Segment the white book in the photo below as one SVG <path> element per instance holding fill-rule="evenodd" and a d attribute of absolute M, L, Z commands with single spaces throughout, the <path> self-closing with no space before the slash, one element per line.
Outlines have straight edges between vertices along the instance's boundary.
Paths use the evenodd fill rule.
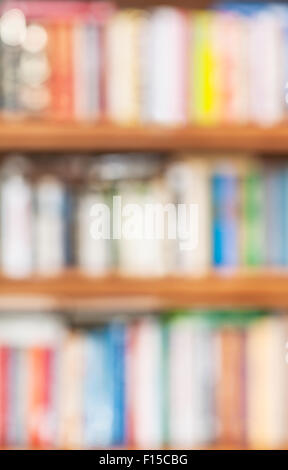
<path fill-rule="evenodd" d="M 127 402 L 129 405 L 128 413 L 133 423 L 133 435 L 130 437 L 135 445 L 146 448 L 161 446 L 163 439 L 161 392 L 161 369 L 162 347 L 161 327 L 155 319 L 148 317 L 129 327 L 128 335 L 130 335 L 130 341 L 133 346 L 128 348 L 127 377 L 128 391 Z"/>
<path fill-rule="evenodd" d="M 64 207 L 65 190 L 63 185 L 58 179 L 51 176 L 42 178 L 36 186 L 35 191 L 36 212 L 35 219 L 35 233 L 36 255 L 36 268 L 38 272 L 42 274 L 51 275 L 59 273 L 64 266 L 65 256 L 65 249 L 64 242 L 65 230 Z"/>
<path fill-rule="evenodd" d="M 115 14 L 112 19 L 108 22 L 106 40 L 107 53 L 106 57 L 107 97 L 107 101 L 108 117 L 114 121 L 125 124 L 132 124 L 140 120 L 140 73 L 139 66 L 140 44 L 140 37 L 142 25 L 142 20 L 141 13 L 136 10 L 125 10 Z"/>
<path fill-rule="evenodd" d="M 180 204 L 186 208 L 186 217 L 182 219 L 178 217 L 177 224 L 177 229 L 178 237 L 175 246 L 175 253 L 174 266 L 170 266 L 173 272 L 184 273 L 194 275 L 202 275 L 206 273 L 211 263 L 211 210 L 210 189 L 209 166 L 207 162 L 204 158 L 187 155 L 182 155 L 183 158 L 178 158 L 170 164 L 166 173 L 166 183 L 172 193 L 176 206 Z M 191 204 L 193 207 L 193 216 L 190 210 Z"/>
<path fill-rule="evenodd" d="M 88 192 L 81 195 L 78 203 L 77 214 L 77 238 L 78 246 L 77 250 L 78 256 L 78 265 L 84 272 L 90 275 L 105 275 L 110 267 L 110 254 L 109 252 L 110 240 L 99 237 L 100 238 L 95 238 L 91 232 L 93 228 L 93 223 L 97 223 L 98 216 L 93 216 L 93 208 L 100 204 L 105 204 L 105 197 L 99 193 Z M 110 222 L 103 218 L 103 224 L 109 224 L 106 228 L 109 232 L 110 227 Z M 103 234 L 106 230 L 102 224 Z"/>
<path fill-rule="evenodd" d="M 204 325 L 198 325 L 192 317 L 187 315 L 175 317 L 169 326 L 169 408 L 170 412 L 169 419 L 169 439 L 172 445 L 180 446 L 204 444 L 212 440 L 215 435 L 215 410 L 213 410 L 213 389 L 215 385 L 213 375 L 214 342 L 210 332 Z"/>
<path fill-rule="evenodd" d="M 99 28 L 94 24 L 85 24 L 75 23 L 73 30 L 73 51 L 74 55 L 73 59 L 74 67 L 74 110 L 76 119 L 98 119 L 100 111 L 100 39 Z"/>
<path fill-rule="evenodd" d="M 21 174 L 14 173 L 8 176 L 2 183 L 0 190 L 1 224 L 1 233 L 0 237 L 2 270 L 5 275 L 13 277 L 25 277 L 31 275 L 33 268 L 33 225 L 32 202 L 32 193 L 31 186 Z"/>
<path fill-rule="evenodd" d="M 195 428 L 193 398 L 193 358 L 194 354 L 193 347 L 193 332 L 190 318 L 175 319 L 170 325 L 169 340 L 169 411 L 169 440 L 172 445 L 191 445 L 194 441 Z"/>
<path fill-rule="evenodd" d="M 148 105 L 146 109 L 146 120 L 162 124 L 183 124 L 186 120 L 187 116 L 186 107 L 186 84 L 188 61 L 187 57 L 186 30 L 187 26 L 184 14 L 176 8 L 160 7 L 153 10 L 147 23 L 145 32 L 147 39 L 144 44 L 145 48 L 143 52 L 146 57 L 144 63 L 147 69 L 142 72 L 147 76 L 146 80 Z"/>
<path fill-rule="evenodd" d="M 249 21 L 248 41 L 249 87 L 250 119 L 257 123 L 265 125 L 272 125 L 280 121 L 283 116 L 283 102 L 284 98 L 283 81 L 284 60 L 283 43 L 281 35 L 281 22 L 278 16 L 265 9 L 252 17 Z"/>
<path fill-rule="evenodd" d="M 148 182 L 132 182 L 127 181 L 119 185 L 119 193 L 121 197 L 122 205 L 122 235 L 119 241 L 119 269 L 121 273 L 125 275 L 148 276 L 159 276 L 164 275 L 166 270 L 165 261 L 165 245 L 166 241 L 165 230 L 163 232 L 164 238 L 162 239 L 156 235 L 156 221 L 157 215 L 146 218 L 146 209 L 148 205 L 153 208 L 157 204 L 165 202 L 163 195 L 163 188 L 160 183 L 156 181 Z M 127 232 L 130 226 L 131 234 Z M 138 212 L 133 211 L 134 206 Z M 139 221 L 137 215 L 139 210 Z M 128 211 L 131 206 L 131 212 Z"/>
<path fill-rule="evenodd" d="M 204 443 L 211 443 L 215 438 L 217 430 L 216 425 L 217 416 L 215 402 L 215 388 L 217 379 L 215 370 L 216 368 L 216 362 L 215 358 L 217 350 L 217 344 L 215 334 L 211 328 L 203 321 L 199 320 L 199 322 L 195 322 L 194 331 L 194 365 L 195 369 L 194 384 L 194 402 L 195 406 L 194 411 L 195 435 L 194 436 L 195 442 Z"/>

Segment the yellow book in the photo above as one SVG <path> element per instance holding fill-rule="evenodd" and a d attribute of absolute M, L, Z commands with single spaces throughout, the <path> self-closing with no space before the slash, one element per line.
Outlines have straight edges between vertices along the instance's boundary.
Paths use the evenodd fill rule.
<path fill-rule="evenodd" d="M 213 123 L 220 117 L 219 104 L 217 104 L 217 98 L 219 102 L 219 92 L 217 93 L 219 73 L 219 67 L 217 67 L 217 50 L 214 45 L 215 39 L 219 33 L 217 18 L 213 12 L 200 12 L 190 15 L 189 54 L 189 120 L 197 124 L 203 125 Z"/>

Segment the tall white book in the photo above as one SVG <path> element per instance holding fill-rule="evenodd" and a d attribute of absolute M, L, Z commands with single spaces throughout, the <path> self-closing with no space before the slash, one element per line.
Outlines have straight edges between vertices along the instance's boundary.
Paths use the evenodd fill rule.
<path fill-rule="evenodd" d="M 163 442 L 163 434 L 161 394 L 161 371 L 162 345 L 161 328 L 157 320 L 147 317 L 140 320 L 135 324 L 129 327 L 128 333 L 129 343 L 127 349 L 128 356 L 127 365 L 127 374 L 126 378 L 128 391 L 127 402 L 129 407 L 128 412 L 128 420 L 130 416 L 131 433 L 129 437 L 134 444 L 141 447 L 155 447 L 160 446 Z"/>
<path fill-rule="evenodd" d="M 177 222 L 177 240 L 174 246 L 174 261 L 171 267 L 172 272 L 184 273 L 194 275 L 202 275 L 206 273 L 211 263 L 211 207 L 210 192 L 209 163 L 206 158 L 197 157 L 189 155 L 179 155 L 175 159 L 168 167 L 166 174 L 166 183 L 169 188 L 173 198 L 173 202 L 176 206 L 178 215 Z M 178 213 L 179 206 L 184 207 L 184 214 Z"/>
<path fill-rule="evenodd" d="M 250 118 L 255 122 L 265 125 L 271 125 L 281 121 L 283 114 L 283 102 L 284 98 L 283 81 L 283 75 L 285 55 L 283 50 L 284 42 L 282 38 L 281 23 L 281 18 L 271 10 L 265 9 L 252 16 L 249 21 L 248 36 L 248 62 L 249 68 L 248 72 L 249 88 Z"/>
<path fill-rule="evenodd" d="M 119 269 L 121 273 L 126 275 L 149 276 L 157 276 L 164 275 L 166 271 L 165 254 L 165 248 L 166 238 L 164 222 L 165 222 L 165 215 L 162 211 L 161 203 L 165 205 L 165 193 L 164 188 L 159 180 L 139 182 L 125 181 L 119 184 L 119 193 L 122 203 L 122 233 L 119 242 Z M 162 233 L 157 233 L 157 228 L 156 223 L 159 222 L 163 214 L 163 238 L 161 239 Z M 159 216 L 157 216 L 157 207 L 158 203 L 160 209 Z"/>
<path fill-rule="evenodd" d="M 187 55 L 188 51 L 187 43 L 188 27 L 188 22 L 184 13 L 176 8 L 163 7 L 153 9 L 146 25 L 145 33 L 147 38 L 143 43 L 143 52 L 145 59 L 143 63 L 145 68 L 142 72 L 144 74 L 147 88 L 146 97 L 148 104 L 145 111 L 145 120 L 157 123 L 166 124 L 184 124 L 187 118 L 187 94 L 186 89 L 187 85 L 188 63 Z"/>
<path fill-rule="evenodd" d="M 95 119 L 99 117 L 100 109 L 100 70 L 101 66 L 100 51 L 100 35 L 99 28 L 96 24 L 90 23 L 80 23 L 76 22 L 73 28 L 73 46 L 74 84 L 74 111 L 76 119 Z"/>
<path fill-rule="evenodd" d="M 52 176 L 45 176 L 38 181 L 35 190 L 35 201 L 36 205 L 35 224 L 36 267 L 37 271 L 42 274 L 51 275 L 59 273 L 64 266 L 65 258 L 65 227 L 64 206 L 65 190 L 63 184 L 56 178 Z"/>
<path fill-rule="evenodd" d="M 169 394 L 169 440 L 172 445 L 182 446 L 203 444 L 212 440 L 215 435 L 215 410 L 213 406 L 213 388 L 215 388 L 215 379 L 213 374 L 215 351 L 215 343 L 210 330 L 204 325 L 199 324 L 193 317 L 188 315 L 183 316 L 179 315 L 174 317 L 169 327 Z"/>
<path fill-rule="evenodd" d="M 25 159 L 11 156 L 2 169 L 2 178 L 0 190 L 0 213 L 1 217 L 0 232 L 1 260 L 2 270 L 5 275 L 13 277 L 25 277 L 31 275 L 33 268 L 33 224 L 32 201 L 32 190 L 31 185 L 25 174 L 27 170 L 27 163 Z"/>
<path fill-rule="evenodd" d="M 89 190 L 81 194 L 78 202 L 77 213 L 77 257 L 79 266 L 86 274 L 98 276 L 106 274 L 110 266 L 110 262 L 111 254 L 109 250 L 110 244 L 109 238 L 105 238 L 105 233 L 110 234 L 110 216 L 105 217 L 105 212 L 101 213 L 101 208 L 107 203 L 103 193 Z"/>

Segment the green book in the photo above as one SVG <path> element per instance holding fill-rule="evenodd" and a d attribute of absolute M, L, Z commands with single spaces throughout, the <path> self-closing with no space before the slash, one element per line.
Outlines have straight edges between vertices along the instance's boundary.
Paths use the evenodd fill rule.
<path fill-rule="evenodd" d="M 265 238 L 264 222 L 265 224 L 264 201 L 264 181 L 261 172 L 255 167 L 251 167 L 244 176 L 243 183 L 243 210 L 242 214 L 243 232 L 242 244 L 243 262 L 244 266 L 255 267 L 263 265 L 264 261 Z"/>

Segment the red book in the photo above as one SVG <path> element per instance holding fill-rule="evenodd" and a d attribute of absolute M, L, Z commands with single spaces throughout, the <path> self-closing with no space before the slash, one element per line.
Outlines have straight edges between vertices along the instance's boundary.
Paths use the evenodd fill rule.
<path fill-rule="evenodd" d="M 41 430 L 41 445 L 45 446 L 45 448 L 55 445 L 56 438 L 55 431 L 56 433 L 55 410 L 55 396 L 54 392 L 55 388 L 56 372 L 55 368 L 56 364 L 56 354 L 54 350 L 48 348 L 43 350 L 43 371 L 44 375 L 43 402 L 43 416 Z"/>
<path fill-rule="evenodd" d="M 49 415 L 51 414 L 52 400 L 52 380 L 51 370 L 52 362 L 52 352 L 48 349 L 35 347 L 28 351 L 28 436 L 28 444 L 33 447 L 40 447 L 44 445 L 50 445 L 52 437 L 51 434 L 51 425 L 49 422 Z"/>
<path fill-rule="evenodd" d="M 100 103 L 100 115 L 105 121 L 107 111 L 106 96 L 106 72 L 107 68 L 106 41 L 106 28 L 104 24 L 99 27 L 99 56 L 100 54 L 99 61 L 100 70 L 99 77 Z"/>
<path fill-rule="evenodd" d="M 5 346 L 1 346 L 0 349 L 0 445 L 5 446 L 8 442 L 8 431 L 9 409 L 9 363 L 10 349 Z"/>
<path fill-rule="evenodd" d="M 127 441 L 130 445 L 136 444 L 135 439 L 135 430 L 134 413 L 134 409 L 136 405 L 135 388 L 135 368 L 140 366 L 136 364 L 135 355 L 135 348 L 138 334 L 139 334 L 139 323 L 135 323 L 129 326 L 127 337 L 126 354 L 126 365 L 127 363 L 126 372 L 126 389 L 129 396 L 126 396 L 127 410 L 126 412 L 127 416 L 127 426 L 126 430 L 127 436 L 126 435 Z"/>

